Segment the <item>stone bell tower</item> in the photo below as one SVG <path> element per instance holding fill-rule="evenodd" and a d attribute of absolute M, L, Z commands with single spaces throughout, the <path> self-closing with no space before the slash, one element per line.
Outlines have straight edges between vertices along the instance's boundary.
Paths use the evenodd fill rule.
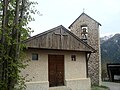
<path fill-rule="evenodd" d="M 99 26 L 101 26 L 101 24 L 89 16 L 83 12 L 69 27 L 69 28 L 73 34 L 74 33 L 76 35 L 81 39 L 91 46 L 96 50 L 96 52 L 91 54 L 91 55 L 88 62 L 88 77 L 92 78 L 91 79 L 91 83 L 96 85 L 100 85 L 101 83 L 101 56 L 100 49 L 99 30 Z"/>

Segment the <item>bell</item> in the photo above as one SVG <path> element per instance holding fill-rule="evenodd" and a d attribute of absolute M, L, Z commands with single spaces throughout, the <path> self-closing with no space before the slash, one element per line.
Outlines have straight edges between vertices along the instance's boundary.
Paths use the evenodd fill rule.
<path fill-rule="evenodd" d="M 83 41 L 87 43 L 87 34 L 88 36 L 87 29 L 86 28 L 82 28 L 82 33 L 81 33 Z"/>
<path fill-rule="evenodd" d="M 85 28 L 81 29 L 83 30 L 82 34 L 87 34 L 87 29 Z"/>

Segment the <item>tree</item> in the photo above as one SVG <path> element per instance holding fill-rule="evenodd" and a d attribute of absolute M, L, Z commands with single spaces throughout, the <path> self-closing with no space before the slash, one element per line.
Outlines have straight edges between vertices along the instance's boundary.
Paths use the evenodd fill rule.
<path fill-rule="evenodd" d="M 30 15 L 29 13 L 34 13 L 39 11 L 31 9 L 31 5 L 34 5 L 38 3 L 34 2 L 30 2 L 29 0 L 1 0 L 0 3 L 0 90 L 8 90 L 21 89 L 25 88 L 24 81 L 24 77 L 20 76 L 20 74 L 21 68 L 25 68 L 26 65 L 23 64 L 22 53 L 23 53 L 24 45 L 22 42 L 23 41 L 28 37 L 31 30 L 31 28 L 27 27 L 28 22 L 32 21 L 33 19 Z"/>

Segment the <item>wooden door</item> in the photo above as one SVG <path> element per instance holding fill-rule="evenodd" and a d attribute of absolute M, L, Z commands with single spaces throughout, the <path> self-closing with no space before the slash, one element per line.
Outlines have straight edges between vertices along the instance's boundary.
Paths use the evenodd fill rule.
<path fill-rule="evenodd" d="M 49 73 L 48 71 L 49 79 L 49 84 L 50 88 L 52 86 L 60 86 L 64 85 L 64 55 L 48 55 L 48 67 Z"/>

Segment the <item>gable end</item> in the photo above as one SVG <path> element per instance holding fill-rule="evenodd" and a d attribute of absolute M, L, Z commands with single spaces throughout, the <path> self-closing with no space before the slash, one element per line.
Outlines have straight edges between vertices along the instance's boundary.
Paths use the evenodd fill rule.
<path fill-rule="evenodd" d="M 91 52 L 95 52 L 95 49 L 94 49 L 86 43 L 83 41 L 78 37 L 74 34 L 61 25 L 57 27 L 49 30 L 47 31 L 32 37 L 24 41 L 24 42 L 28 48 L 33 48 L 48 49 L 52 49 L 65 50 L 69 50 L 80 51 Z"/>
<path fill-rule="evenodd" d="M 101 24 L 89 16 L 83 12 L 72 24 L 68 27 L 70 29 L 75 22 L 83 15 L 85 15 L 89 18 L 96 22 L 97 23 L 101 26 L 103 26 Z"/>

